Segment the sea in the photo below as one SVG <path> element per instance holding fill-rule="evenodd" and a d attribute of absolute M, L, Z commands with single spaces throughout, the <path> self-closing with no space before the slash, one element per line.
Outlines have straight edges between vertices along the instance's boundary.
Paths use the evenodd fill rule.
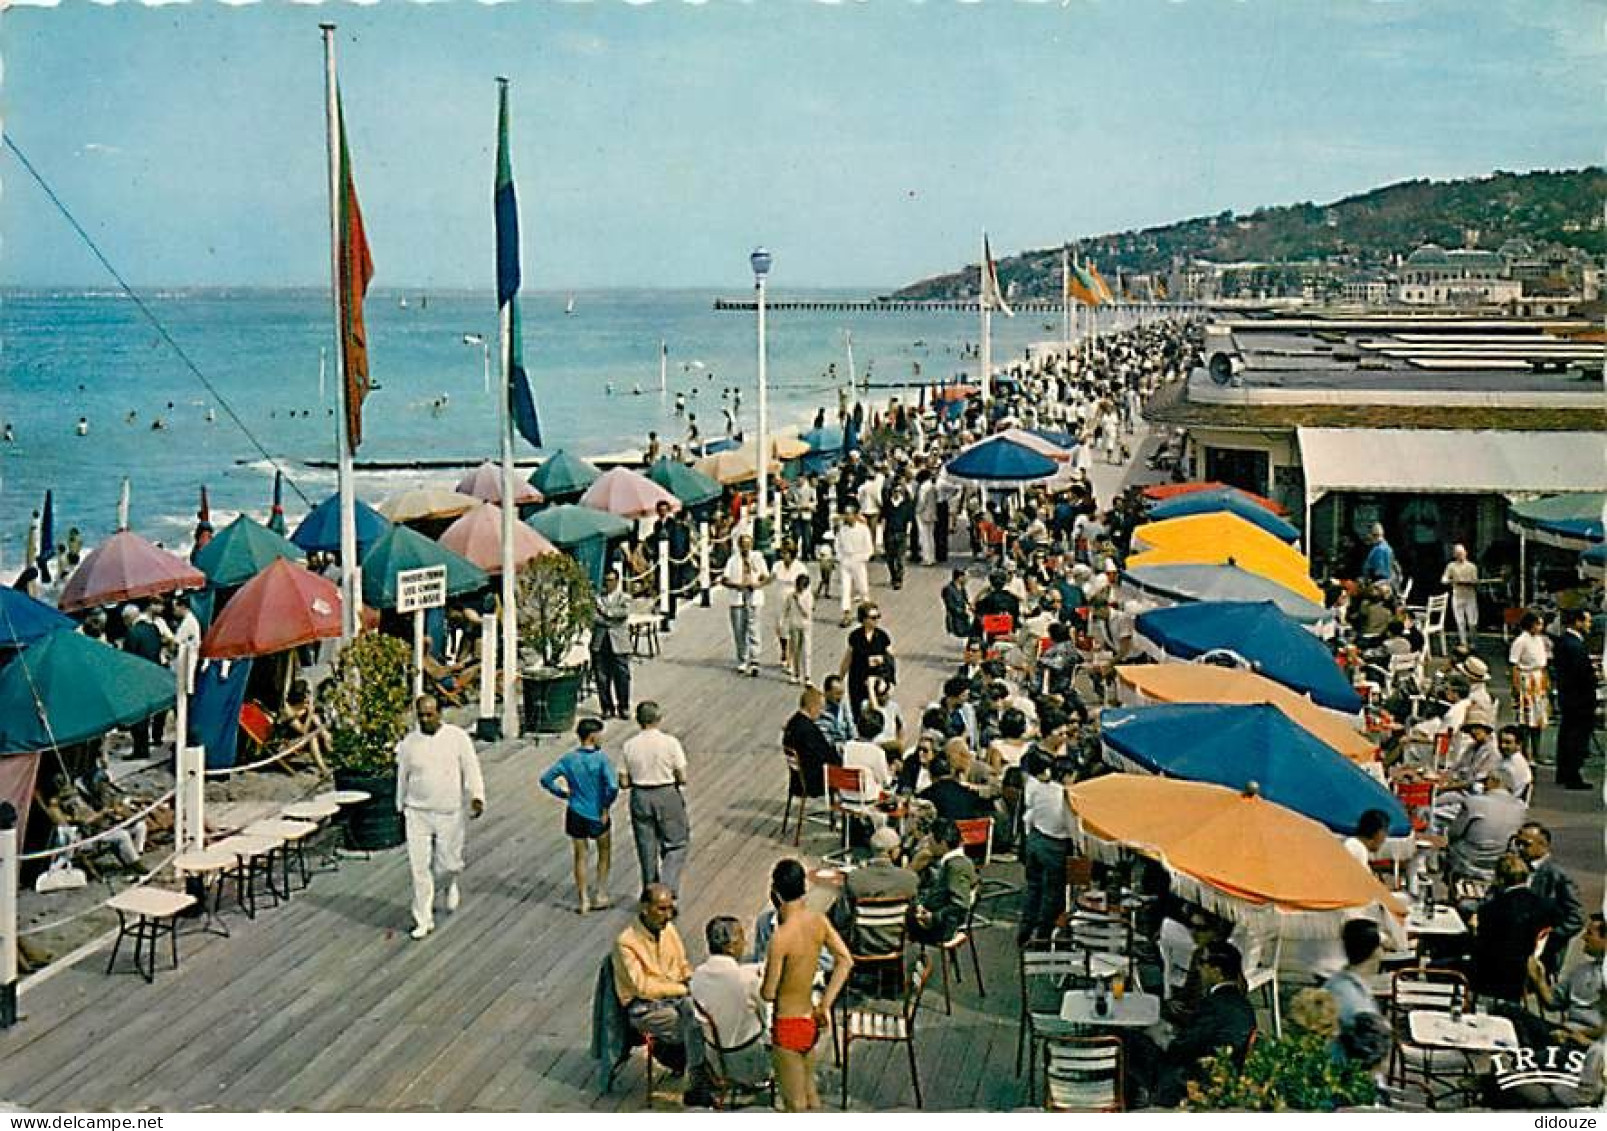
<path fill-rule="evenodd" d="M 75 526 L 88 547 L 115 530 L 121 481 L 131 480 L 130 528 L 171 548 L 188 545 L 203 485 L 218 529 L 240 512 L 268 517 L 275 465 L 285 472 L 284 505 L 290 524 L 335 489 L 333 462 L 337 427 L 331 304 L 322 290 L 176 290 L 140 295 L 162 330 L 119 291 L 0 291 L 0 419 L 12 435 L 0 445 L 0 569 L 7 577 L 19 568 L 31 515 L 52 490 L 57 541 Z M 652 430 L 667 447 L 686 438 L 688 420 L 675 410 L 679 393 L 706 440 L 726 433 L 724 414 L 741 391 L 736 426 L 753 436 L 757 426 L 756 317 L 752 311 L 717 311 L 714 290 L 599 290 L 523 295 L 524 354 L 547 446 L 539 451 L 516 439 L 516 459 L 531 461 L 560 448 L 585 457 L 641 448 Z M 497 455 L 495 309 L 493 294 L 374 291 L 365 306 L 374 390 L 364 405 L 364 435 L 357 461 L 451 460 L 466 468 Z M 978 316 L 961 311 L 883 312 L 770 309 L 767 317 L 771 427 L 806 426 L 821 406 L 834 421 L 852 350 L 854 371 L 874 401 L 918 395 L 912 383 L 975 375 Z M 995 364 L 1022 356 L 1028 345 L 1060 335 L 1058 316 L 1026 314 L 992 319 Z M 437 468 L 423 471 L 358 471 L 356 493 L 370 503 L 417 481 L 452 485 L 460 473 Z M 770 292 L 771 301 L 872 298 L 871 291 Z M 668 351 L 667 391 L 660 393 L 660 342 Z M 485 353 L 475 336 L 491 343 L 489 386 Z"/>

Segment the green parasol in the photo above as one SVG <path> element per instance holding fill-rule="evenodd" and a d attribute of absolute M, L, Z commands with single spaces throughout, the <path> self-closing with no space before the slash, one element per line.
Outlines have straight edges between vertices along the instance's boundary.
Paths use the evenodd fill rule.
<path fill-rule="evenodd" d="M 401 571 L 444 565 L 447 571 L 447 594 L 454 596 L 479 589 L 489 584 L 489 576 L 471 562 L 422 534 L 398 523 L 376 541 L 362 559 L 363 599 L 372 608 L 393 609 L 396 603 L 396 574 Z"/>
<path fill-rule="evenodd" d="M 164 667 L 68 629 L 61 629 L 24 649 L 0 671 L 0 752 L 19 753 L 88 741 L 118 727 L 133 724 L 174 705 L 176 696 L 174 675 Z"/>
<path fill-rule="evenodd" d="M 213 537 L 193 558 L 193 564 L 205 574 L 213 587 L 222 588 L 244 584 L 273 562 L 281 558 L 296 561 L 303 557 L 301 550 L 292 542 L 242 513 L 238 518 Z"/>

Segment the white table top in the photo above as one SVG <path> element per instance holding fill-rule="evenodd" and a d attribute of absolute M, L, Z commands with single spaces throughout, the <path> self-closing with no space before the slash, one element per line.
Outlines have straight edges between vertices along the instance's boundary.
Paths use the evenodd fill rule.
<path fill-rule="evenodd" d="M 1128 992 L 1118 1000 L 1113 993 L 1107 994 L 1108 1011 L 1103 1017 L 1095 1012 L 1096 993 L 1091 989 L 1070 990 L 1064 995 L 1060 1015 L 1063 1021 L 1075 1024 L 1124 1028 L 1146 1028 L 1159 1022 L 1161 1003 L 1158 996 L 1140 992 Z"/>
<path fill-rule="evenodd" d="M 1431 1010 L 1417 1010 L 1408 1015 L 1409 1032 L 1415 1044 L 1473 1052 L 1492 1052 L 1517 1048 L 1517 1035 L 1510 1019 L 1496 1015 L 1464 1013 L 1460 1019 L 1453 1020 L 1451 1013 Z"/>
<path fill-rule="evenodd" d="M 245 828 L 244 833 L 248 836 L 258 836 L 275 837 L 290 841 L 298 840 L 316 831 L 317 827 L 315 823 L 279 818 L 268 818 L 253 823 Z"/>
<path fill-rule="evenodd" d="M 234 867 L 237 858 L 230 852 L 218 851 L 209 848 L 201 851 L 183 853 L 175 857 L 173 861 L 174 868 L 179 871 L 200 874 Z"/>
<path fill-rule="evenodd" d="M 194 897 L 186 893 L 145 886 L 135 886 L 118 893 L 106 901 L 106 906 L 128 913 L 150 917 L 170 917 L 196 903 Z"/>
<path fill-rule="evenodd" d="M 284 817 L 296 820 L 304 820 L 319 821 L 336 815 L 340 810 L 340 804 L 334 800 L 314 800 L 294 803 L 286 806 L 281 812 Z"/>
<path fill-rule="evenodd" d="M 1466 925 L 1453 906 L 1437 905 L 1432 917 L 1426 916 L 1422 907 L 1413 905 L 1406 921 L 1406 931 L 1408 935 L 1456 936 L 1468 933 Z"/>
<path fill-rule="evenodd" d="M 371 800 L 371 794 L 361 790 L 333 790 L 317 795 L 314 800 L 332 802 L 340 806 L 354 805 Z"/>

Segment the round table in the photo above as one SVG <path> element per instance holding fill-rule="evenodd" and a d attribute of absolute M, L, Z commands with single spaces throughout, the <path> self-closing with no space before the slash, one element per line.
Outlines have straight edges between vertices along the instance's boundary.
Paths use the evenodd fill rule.
<path fill-rule="evenodd" d="M 321 802 L 331 802 L 341 807 L 358 804 L 371 800 L 371 794 L 364 790 L 333 790 L 318 794 L 313 800 Z"/>

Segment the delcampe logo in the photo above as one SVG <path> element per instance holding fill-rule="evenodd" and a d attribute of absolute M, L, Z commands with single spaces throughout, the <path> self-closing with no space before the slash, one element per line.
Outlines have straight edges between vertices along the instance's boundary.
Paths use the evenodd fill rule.
<path fill-rule="evenodd" d="M 1499 1090 L 1507 1090 L 1527 1085 L 1537 1085 L 1576 1088 L 1580 1085 L 1586 1060 L 1587 1049 L 1549 1044 L 1538 1049 L 1525 1047 L 1511 1052 L 1498 1052 L 1492 1057 L 1495 1080 Z"/>

